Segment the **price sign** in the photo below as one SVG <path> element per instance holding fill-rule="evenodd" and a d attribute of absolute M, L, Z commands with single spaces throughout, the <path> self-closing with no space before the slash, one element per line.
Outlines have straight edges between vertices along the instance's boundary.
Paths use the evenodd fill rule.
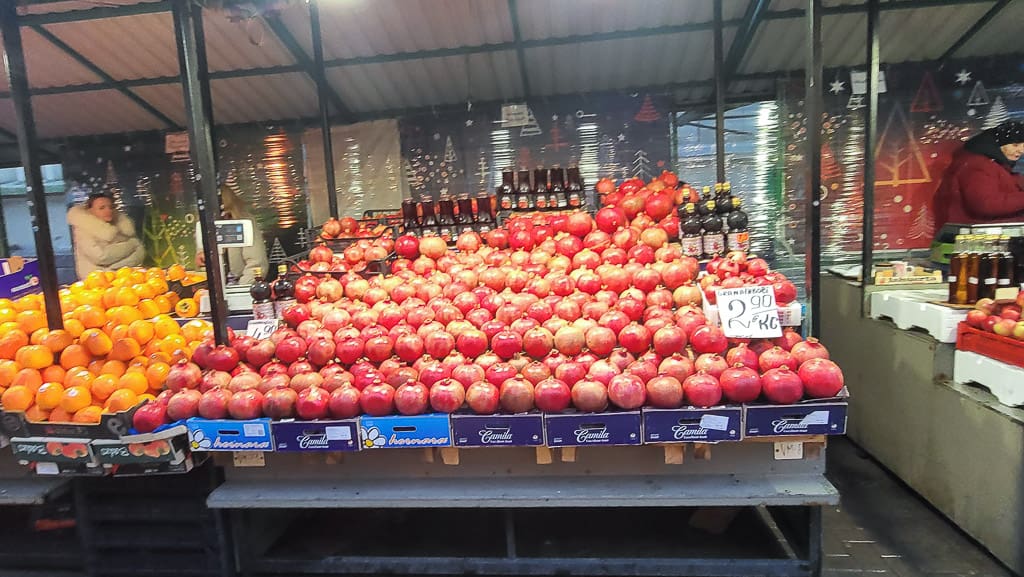
<path fill-rule="evenodd" d="M 527 125 L 529 121 L 529 110 L 526 104 L 510 104 L 502 106 L 501 112 L 502 116 L 501 121 L 503 127 L 514 127 Z"/>
<path fill-rule="evenodd" d="M 718 289 L 716 293 L 720 319 L 723 331 L 727 337 L 738 338 L 772 338 L 781 336 L 782 332 L 778 309 L 772 288 L 768 286 L 755 286 L 732 289 Z"/>
<path fill-rule="evenodd" d="M 248 321 L 246 329 L 246 335 L 251 336 L 258 340 L 267 338 L 277 329 L 279 324 L 277 319 L 255 319 Z"/>

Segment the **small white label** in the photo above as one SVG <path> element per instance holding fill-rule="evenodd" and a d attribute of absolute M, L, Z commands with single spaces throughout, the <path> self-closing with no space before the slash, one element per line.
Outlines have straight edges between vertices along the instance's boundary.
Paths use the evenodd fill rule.
<path fill-rule="evenodd" d="M 987 285 L 994 285 L 998 282 L 996 278 L 985 278 L 984 280 L 984 284 Z"/>
<path fill-rule="evenodd" d="M 977 285 L 979 283 L 979 279 L 976 277 L 968 277 L 968 282 L 971 284 Z"/>
<path fill-rule="evenodd" d="M 247 437 L 261 437 L 266 435 L 264 425 L 261 423 L 244 423 L 243 426 L 243 435 Z"/>
<path fill-rule="evenodd" d="M 829 412 L 826 410 L 817 410 L 819 411 L 814 411 L 805 416 L 801 421 L 801 425 L 827 425 L 829 421 Z"/>
<path fill-rule="evenodd" d="M 233 453 L 233 462 L 235 467 L 264 467 L 266 463 L 264 453 L 259 451 L 237 451 Z"/>
<path fill-rule="evenodd" d="M 724 431 L 728 430 L 729 421 L 728 417 L 719 415 L 705 414 L 700 418 L 700 427 L 709 430 Z"/>
<path fill-rule="evenodd" d="M 803 442 L 776 442 L 774 445 L 774 460 L 798 460 L 803 458 Z"/>
<path fill-rule="evenodd" d="M 1006 278 L 1000 278 L 998 281 L 998 285 L 1001 286 L 1010 286 L 1010 279 Z"/>
<path fill-rule="evenodd" d="M 350 427 L 328 426 L 326 429 L 326 437 L 328 441 L 347 441 L 351 440 L 351 431 Z"/>
<path fill-rule="evenodd" d="M 36 473 L 39 475 L 58 475 L 60 471 L 57 463 L 51 462 L 36 462 Z"/>
<path fill-rule="evenodd" d="M 954 283 L 957 281 L 957 277 L 953 275 L 947 277 L 947 281 L 950 283 Z"/>
<path fill-rule="evenodd" d="M 246 335 L 251 336 L 259 341 L 267 338 L 279 327 L 279 321 L 276 319 L 256 319 L 248 321 L 246 329 Z"/>

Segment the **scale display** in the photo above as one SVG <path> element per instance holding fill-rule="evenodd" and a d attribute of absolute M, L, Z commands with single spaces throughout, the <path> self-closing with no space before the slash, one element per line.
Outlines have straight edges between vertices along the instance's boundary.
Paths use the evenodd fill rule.
<path fill-rule="evenodd" d="M 253 246 L 254 238 L 252 220 L 215 220 L 215 236 L 218 248 L 236 248 Z M 197 241 L 201 247 L 202 242 L 202 236 L 200 227 L 197 222 L 196 233 Z"/>

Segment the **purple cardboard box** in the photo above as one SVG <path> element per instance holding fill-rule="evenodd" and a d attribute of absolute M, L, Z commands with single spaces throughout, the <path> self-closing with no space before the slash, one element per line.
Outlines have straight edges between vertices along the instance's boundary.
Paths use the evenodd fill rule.
<path fill-rule="evenodd" d="M 569 446 L 614 445 L 638 445 L 642 443 L 640 410 L 636 411 L 593 413 L 545 414 L 545 424 L 547 445 L 552 447 Z"/>
<path fill-rule="evenodd" d="M 456 446 L 464 447 L 475 446 L 540 446 L 544 444 L 544 418 L 542 414 L 495 415 L 453 415 L 451 420 L 453 437 Z"/>
<path fill-rule="evenodd" d="M 836 435 L 845 434 L 848 404 L 846 398 L 835 398 L 810 401 L 789 405 L 745 405 L 744 410 L 744 437 L 762 437 L 808 435 Z"/>
<path fill-rule="evenodd" d="M 347 420 L 321 421 L 276 421 L 271 425 L 276 451 L 359 451 L 359 435 L 358 422 L 355 418 Z"/>
<path fill-rule="evenodd" d="M 24 259 L 23 268 L 16 272 L 6 273 L 2 271 L 10 269 L 7 265 L 8 259 L 0 259 L 0 298 L 16 299 L 27 294 L 41 292 L 38 261 L 34 258 Z"/>
<path fill-rule="evenodd" d="M 690 442 L 713 443 L 724 441 L 739 441 L 742 433 L 742 407 L 728 407 L 665 409 L 657 409 L 647 408 L 643 409 L 643 421 L 644 443 L 675 443 Z"/>

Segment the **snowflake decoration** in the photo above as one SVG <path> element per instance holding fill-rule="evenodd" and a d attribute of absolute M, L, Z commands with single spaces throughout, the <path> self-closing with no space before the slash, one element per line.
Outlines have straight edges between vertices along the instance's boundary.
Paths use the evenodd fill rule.
<path fill-rule="evenodd" d="M 468 127 L 472 127 L 474 123 L 475 122 L 471 119 L 467 119 L 465 122 L 465 126 Z"/>
<path fill-rule="evenodd" d="M 830 84 L 830 89 L 829 89 L 831 93 L 837 95 L 845 91 L 845 83 L 837 79 Z"/>
<path fill-rule="evenodd" d="M 971 73 L 965 69 L 961 69 L 956 75 L 956 82 L 962 86 L 967 84 L 971 79 Z"/>

